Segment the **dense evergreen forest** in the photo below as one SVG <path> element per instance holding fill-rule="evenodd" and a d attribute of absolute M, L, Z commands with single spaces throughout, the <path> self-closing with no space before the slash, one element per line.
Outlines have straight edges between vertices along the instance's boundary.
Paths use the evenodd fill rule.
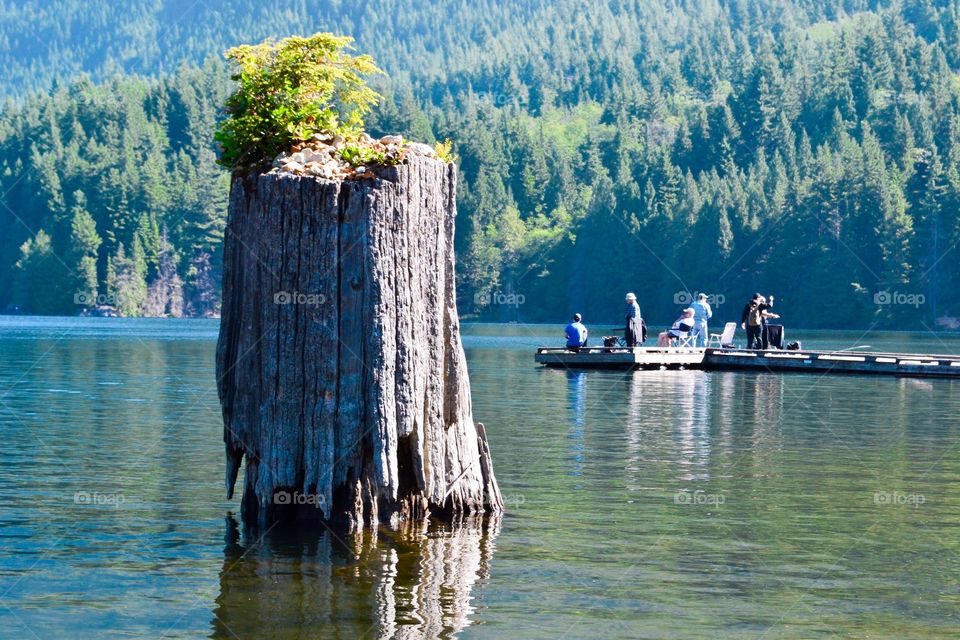
<path fill-rule="evenodd" d="M 954 327 L 960 307 L 960 59 L 960 3 L 929 0 L 643 0 L 591 3 L 568 0 L 507 2 L 234 2 L 229 9 L 207 2 L 98 3 L 0 2 L 0 81 L 7 98 L 0 122 L 0 309 L 73 315 L 93 301 L 115 303 L 125 315 L 216 314 L 228 175 L 216 165 L 213 132 L 232 84 L 221 51 L 240 42 L 325 30 L 351 35 L 390 75 L 372 82 L 386 98 L 367 123 L 373 133 L 400 133 L 428 142 L 451 137 L 461 168 L 457 249 L 462 313 L 494 320 L 559 321 L 579 310 L 589 324 L 620 322 L 624 292 L 635 291 L 650 324 L 668 323 L 692 292 L 714 294 L 718 321 L 737 319 L 744 300 L 755 290 L 778 295 L 777 309 L 793 327 Z"/>

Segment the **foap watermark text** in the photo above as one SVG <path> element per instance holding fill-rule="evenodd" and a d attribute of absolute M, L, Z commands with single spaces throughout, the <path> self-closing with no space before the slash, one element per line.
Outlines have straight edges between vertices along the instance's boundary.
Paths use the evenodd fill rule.
<path fill-rule="evenodd" d="M 294 305 L 317 306 L 325 304 L 327 300 L 326 296 L 321 293 L 313 293 L 280 291 L 275 293 L 273 298 L 274 304 L 281 305 Z"/>
<path fill-rule="evenodd" d="M 918 308 L 926 303 L 926 296 L 921 293 L 908 293 L 885 290 L 874 293 L 874 304 L 881 305 L 892 305 L 911 306 Z"/>
<path fill-rule="evenodd" d="M 479 293 L 474 295 L 474 301 L 477 306 L 494 306 L 492 305 L 518 307 L 525 304 L 525 295 L 517 293 L 505 293 L 499 291 L 490 293 Z"/>
<path fill-rule="evenodd" d="M 702 505 L 717 506 L 725 504 L 726 498 L 723 494 L 711 493 L 707 493 L 702 490 L 689 491 L 687 490 L 679 490 L 674 494 L 673 499 L 674 504 L 683 505 L 704 506 Z"/>
<path fill-rule="evenodd" d="M 73 500 L 74 504 L 81 505 L 94 505 L 111 506 L 116 508 L 127 502 L 124 495 L 119 493 L 107 493 L 80 491 L 74 493 Z"/>
<path fill-rule="evenodd" d="M 273 500 L 275 505 L 285 506 L 289 505 L 296 506 L 309 506 L 320 509 L 324 508 L 326 501 L 325 496 L 321 494 L 308 494 L 297 491 L 292 491 L 279 490 L 274 493 Z"/>
<path fill-rule="evenodd" d="M 907 506 L 918 507 L 926 502 L 926 497 L 922 494 L 897 491 L 890 492 L 884 491 L 876 491 L 873 497 L 875 505 L 886 506 Z"/>
<path fill-rule="evenodd" d="M 674 295 L 674 303 L 678 305 L 688 305 L 693 303 L 701 294 L 701 292 L 677 291 Z M 714 294 L 703 292 L 706 297 L 707 302 L 711 307 L 722 306 L 726 301 L 725 294 L 715 293 Z"/>

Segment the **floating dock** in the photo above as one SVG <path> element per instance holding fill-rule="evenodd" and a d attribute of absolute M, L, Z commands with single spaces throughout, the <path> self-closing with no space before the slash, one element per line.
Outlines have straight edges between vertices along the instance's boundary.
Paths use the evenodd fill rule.
<path fill-rule="evenodd" d="M 792 351 L 715 348 L 698 348 L 592 347 L 573 352 L 566 349 L 540 347 L 535 356 L 535 361 L 546 366 L 574 369 L 670 369 L 733 370 L 761 372 L 788 372 L 876 374 L 915 377 L 960 378 L 960 356 L 927 354 L 878 353 L 840 351 L 797 350 Z"/>
<path fill-rule="evenodd" d="M 574 352 L 564 348 L 552 348 L 540 347 L 535 357 L 536 362 L 547 366 L 569 368 L 629 369 L 646 368 L 699 368 L 703 361 L 706 349 L 700 348 L 591 347 Z"/>

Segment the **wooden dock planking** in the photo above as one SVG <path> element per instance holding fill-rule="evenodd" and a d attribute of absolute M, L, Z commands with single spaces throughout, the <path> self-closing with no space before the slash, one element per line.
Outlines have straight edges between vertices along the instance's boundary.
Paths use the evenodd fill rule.
<path fill-rule="evenodd" d="M 610 369 L 666 368 L 768 372 L 791 372 L 872 374 L 920 377 L 960 378 L 960 356 L 931 354 L 911 354 L 804 350 L 796 351 L 772 351 L 728 349 L 593 347 L 574 352 L 561 348 L 540 347 L 535 356 L 535 362 L 551 367 Z"/>
<path fill-rule="evenodd" d="M 894 375 L 913 377 L 960 377 L 960 356 L 932 354 L 907 354 L 891 353 L 811 351 L 766 351 L 715 349 L 708 349 L 704 364 L 705 368 L 713 370 L 746 370 L 779 372 L 802 371 L 817 373 L 848 373 Z"/>

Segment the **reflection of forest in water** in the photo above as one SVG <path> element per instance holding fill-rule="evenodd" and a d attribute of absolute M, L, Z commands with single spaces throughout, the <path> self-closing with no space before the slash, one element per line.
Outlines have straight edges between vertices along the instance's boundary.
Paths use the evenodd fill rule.
<path fill-rule="evenodd" d="M 228 517 L 224 560 L 211 638 L 253 637 L 280 640 L 291 638 L 358 638 L 363 637 L 426 638 L 449 637 L 471 624 L 473 585 L 489 576 L 490 564 L 501 525 L 499 516 L 476 516 L 452 523 L 408 522 L 396 531 L 384 527 L 352 533 L 270 531 L 260 539 L 241 531 L 236 521 Z"/>

